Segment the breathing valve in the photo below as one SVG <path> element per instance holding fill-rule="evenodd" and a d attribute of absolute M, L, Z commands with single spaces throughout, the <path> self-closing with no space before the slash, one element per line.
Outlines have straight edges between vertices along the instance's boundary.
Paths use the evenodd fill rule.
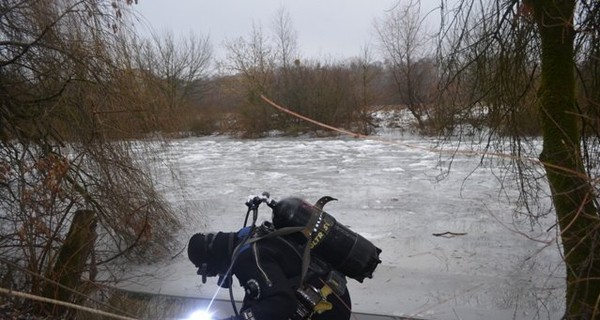
<path fill-rule="evenodd" d="M 248 196 L 247 200 L 245 204 L 248 206 L 249 210 L 256 210 L 260 204 L 265 203 L 270 207 L 272 208 L 275 204 L 276 202 L 272 199 L 270 198 L 270 194 L 267 192 L 263 192 L 261 196 L 253 195 Z"/>

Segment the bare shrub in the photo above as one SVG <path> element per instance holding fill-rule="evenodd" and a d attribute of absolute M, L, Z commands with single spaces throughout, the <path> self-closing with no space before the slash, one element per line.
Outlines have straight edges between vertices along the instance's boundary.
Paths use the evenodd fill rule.
<path fill-rule="evenodd" d="M 3 18 L 0 30 L 4 36 L 0 48 L 0 186 L 0 258 L 30 271 L 19 276 L 1 275 L 6 287 L 41 294 L 44 283 L 40 275 L 48 275 L 57 260 L 57 253 L 65 238 L 74 212 L 80 209 L 93 210 L 98 220 L 98 237 L 85 271 L 85 279 L 92 281 L 118 280 L 126 259 L 154 261 L 169 252 L 173 233 L 179 225 L 178 217 L 155 190 L 144 152 L 159 147 L 161 143 L 139 142 L 127 139 L 158 127 L 153 114 L 142 108 L 153 97 L 133 80 L 143 77 L 144 72 L 128 69 L 123 63 L 127 51 L 119 51 L 119 44 L 126 31 L 119 27 L 127 9 L 124 2 L 96 1 L 27 1 L 9 1 L 3 8 Z"/>

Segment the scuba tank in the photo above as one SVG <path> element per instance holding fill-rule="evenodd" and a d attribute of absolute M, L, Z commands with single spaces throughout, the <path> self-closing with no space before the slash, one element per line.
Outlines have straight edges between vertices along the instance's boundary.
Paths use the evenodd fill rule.
<path fill-rule="evenodd" d="M 323 197 L 314 206 L 299 198 L 291 197 L 269 204 L 273 210 L 272 223 L 276 229 L 291 227 L 306 227 L 302 232 L 308 241 L 311 251 L 320 258 L 331 265 L 345 275 L 362 283 L 365 277 L 371 278 L 374 271 L 380 262 L 379 255 L 382 251 L 366 239 L 338 222 L 334 217 L 322 210 L 323 205 L 329 201 L 334 199 L 330 197 Z"/>

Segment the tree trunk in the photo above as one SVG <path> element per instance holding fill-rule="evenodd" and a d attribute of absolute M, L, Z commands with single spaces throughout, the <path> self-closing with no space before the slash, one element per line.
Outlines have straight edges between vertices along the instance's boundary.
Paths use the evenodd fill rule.
<path fill-rule="evenodd" d="M 50 298 L 68 302 L 72 302 L 73 290 L 77 291 L 81 281 L 81 275 L 83 272 L 88 258 L 93 248 L 96 237 L 95 227 L 96 225 L 96 220 L 94 212 L 90 210 L 77 210 L 73 216 L 73 221 L 64 243 L 61 248 L 57 259 L 53 269 L 48 276 L 48 278 L 62 285 L 58 286 L 53 283 L 47 283 L 44 291 L 44 295 Z M 58 315 L 64 312 L 63 308 L 56 305 L 49 305 L 47 313 Z"/>
<path fill-rule="evenodd" d="M 530 0 L 541 39 L 542 46 L 541 61 L 542 65 L 541 78 L 541 86 L 539 92 L 540 113 L 542 118 L 543 148 L 540 159 L 545 166 L 560 229 L 566 267 L 566 308 L 565 319 L 594 319 L 600 316 L 600 244 L 598 210 L 593 201 L 595 195 L 581 158 L 579 119 L 576 108 L 575 93 L 574 29 L 573 20 L 575 0 Z"/>

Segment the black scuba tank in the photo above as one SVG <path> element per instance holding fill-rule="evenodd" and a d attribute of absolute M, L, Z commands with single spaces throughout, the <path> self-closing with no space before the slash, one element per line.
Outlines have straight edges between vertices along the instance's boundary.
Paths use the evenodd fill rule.
<path fill-rule="evenodd" d="M 382 251 L 366 239 L 338 222 L 335 218 L 323 210 L 295 197 L 291 197 L 278 201 L 273 207 L 273 217 L 272 221 L 275 228 L 307 226 L 304 232 L 313 253 L 347 276 L 361 282 L 367 277 L 371 278 L 376 267 L 381 261 L 378 256 Z"/>

